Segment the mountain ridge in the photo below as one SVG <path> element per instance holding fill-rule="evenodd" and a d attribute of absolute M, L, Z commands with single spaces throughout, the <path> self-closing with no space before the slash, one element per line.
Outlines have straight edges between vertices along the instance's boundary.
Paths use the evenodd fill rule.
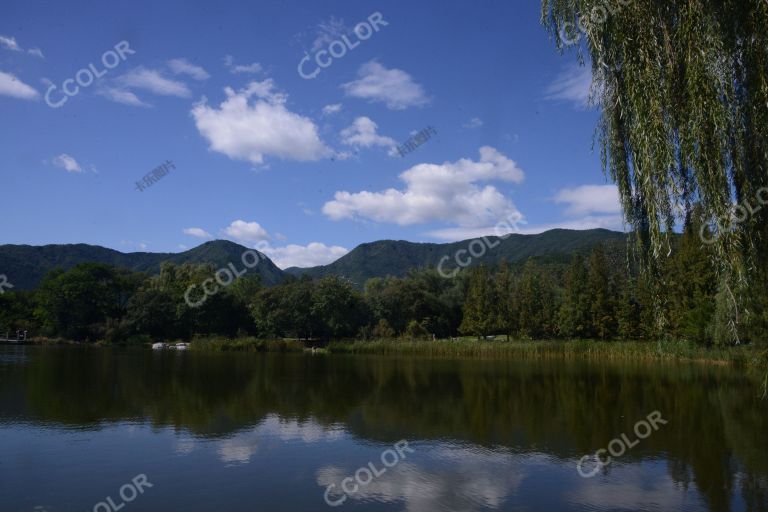
<path fill-rule="evenodd" d="M 443 269 L 448 272 L 457 267 L 457 255 L 461 250 L 469 251 L 469 246 L 478 239 L 485 249 L 474 251 L 483 255 L 472 257 L 469 266 L 481 264 L 494 265 L 503 260 L 514 262 L 533 257 L 547 257 L 565 261 L 575 252 L 585 253 L 598 243 L 617 244 L 626 241 L 626 233 L 597 228 L 588 230 L 553 229 L 539 234 L 512 234 L 506 237 L 488 236 L 447 243 L 414 242 L 398 240 L 383 240 L 364 243 L 330 264 L 306 268 L 290 267 L 283 270 L 294 276 L 306 274 L 313 278 L 332 274 L 341 275 L 361 285 L 367 278 L 388 275 L 400 277 L 412 268 L 437 267 L 443 260 Z M 465 261 L 471 255 L 464 253 L 458 261 Z M 396 262 L 383 265 L 382 258 Z M 373 275 L 371 267 L 375 267 L 377 275 Z"/>
<path fill-rule="evenodd" d="M 503 239 L 495 236 L 489 236 L 448 243 L 416 242 L 404 240 L 381 240 L 363 243 L 330 264 L 304 268 L 292 267 L 281 270 L 266 255 L 255 270 L 267 285 L 277 284 L 290 276 L 306 275 L 315 278 L 331 275 L 341 275 L 360 285 L 372 277 L 402 276 L 412 269 L 437 266 L 442 260 L 444 269 L 449 272 L 456 267 L 456 254 L 463 250 L 468 251 L 472 242 L 484 244 L 481 252 L 476 244 L 474 254 L 482 252 L 482 256 L 472 258 L 469 266 L 480 264 L 494 265 L 503 259 L 512 262 L 534 257 L 548 258 L 557 261 L 567 261 L 574 252 L 586 252 L 599 243 L 613 244 L 626 240 L 626 234 L 604 229 L 578 230 L 556 229 L 533 235 L 513 234 Z M 200 264 L 209 263 L 218 268 L 231 263 L 238 264 L 244 252 L 251 249 L 227 240 L 213 240 L 180 253 L 124 252 L 100 246 L 81 243 L 69 244 L 48 244 L 40 246 L 24 244 L 0 244 L 0 274 L 5 274 L 16 289 L 22 290 L 36 287 L 48 271 L 58 267 L 68 269 L 80 263 L 103 263 L 135 271 L 158 273 L 162 262 Z M 465 261 L 468 253 L 459 261 Z"/>

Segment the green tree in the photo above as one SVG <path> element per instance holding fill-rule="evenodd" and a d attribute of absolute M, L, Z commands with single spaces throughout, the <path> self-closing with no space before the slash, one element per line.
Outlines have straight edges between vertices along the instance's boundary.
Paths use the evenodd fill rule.
<path fill-rule="evenodd" d="M 605 340 L 615 336 L 616 325 L 615 304 L 613 296 L 612 278 L 609 265 L 602 245 L 598 245 L 591 252 L 588 263 L 586 300 L 589 306 L 589 335 Z"/>
<path fill-rule="evenodd" d="M 146 334 L 158 339 L 170 339 L 178 336 L 176 315 L 177 309 L 177 302 L 168 291 L 154 287 L 148 286 L 141 289 L 129 299 L 125 320 L 126 326 L 130 334 Z"/>
<path fill-rule="evenodd" d="M 558 317 L 559 331 L 562 336 L 577 338 L 585 338 L 589 329 L 591 312 L 589 305 L 587 271 L 583 257 L 577 253 L 573 258 L 571 265 L 565 275 L 563 294 L 563 300 Z"/>
<path fill-rule="evenodd" d="M 367 317 L 364 303 L 360 294 L 354 289 L 349 281 L 337 276 L 328 276 L 319 280 L 316 284 L 311 304 L 311 314 L 320 320 L 322 335 L 325 339 L 345 337 L 352 337 L 359 331 L 360 327 L 367 323 Z"/>
<path fill-rule="evenodd" d="M 636 276 L 632 275 L 625 277 L 619 274 L 615 280 L 619 294 L 619 299 L 616 307 L 617 327 L 617 333 L 620 338 L 624 340 L 634 340 L 644 338 L 644 325 L 642 320 L 643 306 L 637 287 L 637 280 Z"/>
<path fill-rule="evenodd" d="M 497 309 L 496 291 L 487 267 L 481 265 L 470 269 L 469 286 L 463 309 L 463 318 L 459 329 L 461 333 L 475 335 L 479 337 L 491 334 L 496 329 L 498 316 Z"/>
<path fill-rule="evenodd" d="M 51 272 L 44 278 L 36 293 L 37 315 L 48 333 L 75 340 L 89 340 L 94 341 L 103 337 L 108 319 L 120 319 L 124 316 L 129 298 L 138 287 L 140 276 L 103 264 L 86 263 L 78 265 L 67 271 L 58 269 Z"/>
<path fill-rule="evenodd" d="M 33 292 L 25 291 L 13 291 L 0 294 L 0 336 L 5 336 L 9 333 L 12 337 L 17 330 L 27 330 L 29 336 L 35 335 L 39 327 L 35 314 L 35 305 Z"/>
<path fill-rule="evenodd" d="M 270 287 L 260 290 L 253 299 L 249 307 L 252 318 L 256 327 L 256 331 L 260 337 L 267 338 L 283 337 L 290 323 L 290 316 L 291 312 L 285 307 L 285 301 L 283 300 L 285 284 L 281 286 Z"/>
<path fill-rule="evenodd" d="M 670 333 L 678 338 L 688 339 L 705 344 L 710 339 L 709 326 L 714 315 L 718 278 L 714 266 L 699 235 L 701 223 L 695 209 L 693 214 L 688 216 L 683 233 L 669 262 L 667 281 Z"/>
<path fill-rule="evenodd" d="M 510 337 L 517 334 L 520 328 L 520 317 L 518 291 L 519 284 L 517 278 L 507 262 L 504 259 L 500 264 L 499 269 L 495 277 L 496 289 L 497 311 L 498 318 L 496 323 L 505 334 L 508 342 Z"/>
<path fill-rule="evenodd" d="M 529 259 L 524 266 L 520 281 L 519 294 L 519 307 L 520 315 L 519 319 L 521 335 L 534 339 L 540 339 L 553 336 L 555 331 L 555 317 L 557 308 L 554 284 L 551 279 L 533 259 Z"/>

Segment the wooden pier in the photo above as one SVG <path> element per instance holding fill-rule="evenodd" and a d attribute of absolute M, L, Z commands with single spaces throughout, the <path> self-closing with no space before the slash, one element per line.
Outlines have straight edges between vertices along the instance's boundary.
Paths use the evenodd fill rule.
<path fill-rule="evenodd" d="M 27 331 L 17 331 L 15 339 L 10 337 L 10 333 L 6 333 L 6 337 L 0 337 L 0 344 L 22 345 L 23 344 L 32 344 L 27 335 Z"/>

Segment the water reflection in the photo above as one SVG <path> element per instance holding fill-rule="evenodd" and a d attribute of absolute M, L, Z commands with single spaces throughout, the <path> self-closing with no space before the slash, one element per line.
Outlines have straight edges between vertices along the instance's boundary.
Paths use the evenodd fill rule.
<path fill-rule="evenodd" d="M 324 441 L 341 439 L 345 434 L 341 427 L 326 427 L 311 420 L 302 421 L 292 420 L 285 420 L 274 414 L 270 414 L 256 427 L 225 436 L 215 442 L 217 452 L 221 461 L 225 463 L 248 463 L 257 451 L 260 443 L 267 439 L 278 439 L 284 442 L 290 442 L 299 441 L 306 444 Z M 176 450 L 185 453 L 190 453 L 194 451 L 196 442 L 192 439 L 179 440 L 180 447 Z"/>
<path fill-rule="evenodd" d="M 156 448 L 158 461 L 173 456 L 193 480 L 219 465 L 247 479 L 257 467 L 265 489 L 287 494 L 295 510 L 314 510 L 324 507 L 322 496 L 325 486 L 336 483 L 370 461 L 399 439 L 408 439 L 417 452 L 350 498 L 344 507 L 389 510 L 512 510 L 530 508 L 567 510 L 768 510 L 768 452 L 766 403 L 759 400 L 759 383 L 740 370 L 696 365 L 649 366 L 543 362 L 428 361 L 391 358 L 236 354 L 202 355 L 92 349 L 13 347 L 14 353 L 0 347 L 0 431 L 9 439 L 19 433 L 41 429 L 45 436 L 75 430 L 85 445 L 117 428 L 138 452 L 168 435 L 166 448 Z M 578 458 L 601 447 L 655 409 L 670 423 L 619 458 L 593 479 L 581 479 L 575 469 Z"/>
<path fill-rule="evenodd" d="M 535 464 L 535 457 L 517 463 L 507 454 L 486 450 L 448 444 L 437 448 L 432 448 L 426 445 L 413 445 L 419 462 L 403 461 L 366 485 L 360 485 L 358 491 L 349 495 L 350 500 L 390 503 L 404 503 L 406 510 L 413 512 L 424 512 L 436 510 L 467 510 L 498 509 L 510 495 L 515 494 L 524 477 L 523 465 Z M 334 484 L 336 490 L 341 487 L 343 479 L 353 474 L 357 468 L 329 465 L 321 468 L 317 473 L 317 484 L 324 488 Z"/>

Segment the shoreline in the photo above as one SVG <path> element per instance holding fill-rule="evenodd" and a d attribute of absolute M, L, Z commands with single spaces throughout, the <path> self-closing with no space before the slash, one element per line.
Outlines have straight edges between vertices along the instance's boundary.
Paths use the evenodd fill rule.
<path fill-rule="evenodd" d="M 656 342 L 576 340 L 534 340 L 491 341 L 465 337 L 457 341 L 441 340 L 422 340 L 382 339 L 365 341 L 355 340 L 331 341 L 321 346 L 308 347 L 303 340 L 291 339 L 262 339 L 250 337 L 228 338 L 213 336 L 193 338 L 188 350 L 199 352 L 254 352 L 295 353 L 309 352 L 317 354 L 338 355 L 391 355 L 442 358 L 521 360 L 543 359 L 666 362 L 682 362 L 712 365 L 768 368 L 768 346 L 755 344 L 721 347 L 707 347 L 684 341 L 674 340 Z M 25 345 L 50 346 L 106 347 L 115 346 L 150 348 L 146 343 L 132 345 L 114 345 L 102 342 L 89 343 L 60 339 L 34 338 Z"/>
<path fill-rule="evenodd" d="M 528 340 L 502 341 L 479 341 L 463 339 L 459 341 L 414 341 L 388 340 L 341 342 L 331 342 L 327 350 L 333 354 L 359 354 L 422 355 L 434 357 L 458 357 L 470 359 L 511 359 L 520 360 L 543 359 L 622 361 L 666 362 L 688 362 L 721 366 L 768 367 L 768 350 L 762 345 L 745 345 L 729 347 L 704 347 L 682 341 L 647 342 L 631 341 L 553 340 L 532 341 Z"/>

